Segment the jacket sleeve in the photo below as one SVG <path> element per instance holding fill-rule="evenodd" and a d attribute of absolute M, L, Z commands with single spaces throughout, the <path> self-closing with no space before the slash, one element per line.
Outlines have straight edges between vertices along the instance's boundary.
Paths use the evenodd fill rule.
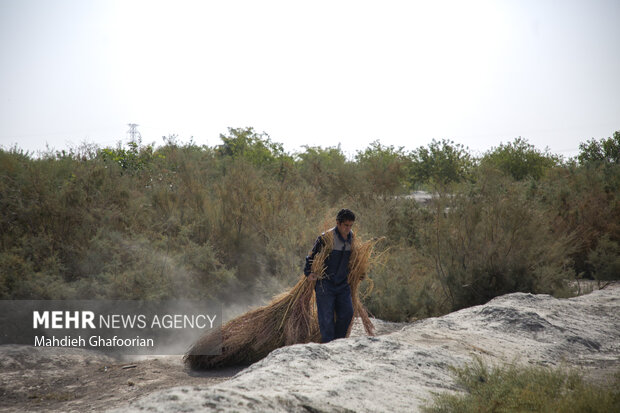
<path fill-rule="evenodd" d="M 305 260 L 304 273 L 307 277 L 311 272 L 311 269 L 314 258 L 320 251 L 323 245 L 323 241 L 320 235 L 315 242 L 314 246 Z"/>

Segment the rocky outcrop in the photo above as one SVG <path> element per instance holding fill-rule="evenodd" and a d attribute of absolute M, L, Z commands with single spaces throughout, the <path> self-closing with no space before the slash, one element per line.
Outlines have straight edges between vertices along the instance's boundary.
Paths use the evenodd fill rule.
<path fill-rule="evenodd" d="M 620 369 L 620 288 L 616 287 L 569 299 L 556 299 L 550 296 L 518 293 L 499 297 L 484 305 L 466 309 L 444 316 L 401 325 L 376 321 L 378 331 L 398 330 L 376 337 L 357 336 L 324 344 L 294 345 L 276 350 L 263 360 L 241 371 L 229 381 L 210 387 L 177 387 L 151 394 L 114 411 L 192 412 L 197 411 L 325 412 L 389 412 L 416 411 L 436 391 L 458 391 L 451 374 L 450 366 L 462 365 L 477 356 L 494 363 L 508 362 L 574 366 L 589 371 L 609 371 Z"/>

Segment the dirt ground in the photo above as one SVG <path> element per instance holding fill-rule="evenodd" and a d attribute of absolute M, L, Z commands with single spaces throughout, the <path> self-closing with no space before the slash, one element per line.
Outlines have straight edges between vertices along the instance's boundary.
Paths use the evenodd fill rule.
<path fill-rule="evenodd" d="M 182 362 L 182 356 L 165 356 L 119 360 L 94 351 L 72 348 L 48 348 L 13 345 L 0 345 L 0 412 L 22 412 L 26 411 L 65 412 L 101 411 L 125 405 L 129 402 L 158 390 L 178 386 L 209 386 L 226 381 L 245 367 L 240 367 L 198 372 L 187 369 Z M 391 323 L 378 320 L 375 324 L 377 335 L 387 334 L 403 327 L 405 323 Z M 356 320 L 353 327 L 352 336 L 365 335 L 360 321 Z"/>
<path fill-rule="evenodd" d="M 468 309 L 439 318 L 419 321 L 414 329 L 407 327 L 408 323 L 392 323 L 374 320 L 377 335 L 397 332 L 392 340 L 368 342 L 360 348 L 356 340 L 344 340 L 325 349 L 319 347 L 290 349 L 290 360 L 286 360 L 287 352 L 280 353 L 281 362 L 276 365 L 267 365 L 253 375 L 245 375 L 246 387 L 256 387 L 257 394 L 263 391 L 266 377 L 274 381 L 273 387 L 286 387 L 280 380 L 290 381 L 304 372 L 303 358 L 294 352 L 319 352 L 323 355 L 312 362 L 316 364 L 305 373 L 310 376 L 318 371 L 332 371 L 342 365 L 354 365 L 359 358 L 368 359 L 361 364 L 359 377 L 349 371 L 349 380 L 359 380 L 360 386 L 368 384 L 368 374 L 362 367 L 376 363 L 382 366 L 383 374 L 393 380 L 391 365 L 386 365 L 386 356 L 395 357 L 394 363 L 410 362 L 411 366 L 404 366 L 403 374 L 424 373 L 424 365 L 430 369 L 427 376 L 416 376 L 405 382 L 412 386 L 426 377 L 434 378 L 442 364 L 437 362 L 441 357 L 469 353 L 469 346 L 461 348 L 455 344 L 474 341 L 476 346 L 522 353 L 533 360 L 548 360 L 559 362 L 566 352 L 577 358 L 570 364 L 581 367 L 587 379 L 601 385 L 608 385 L 620 367 L 617 356 L 617 294 L 610 290 L 620 288 L 618 283 L 605 294 L 583 296 L 577 300 L 559 300 L 528 295 L 515 295 L 509 298 L 495 300 L 485 313 L 481 308 Z M 194 373 L 183 365 L 181 356 L 163 356 L 138 359 L 115 359 L 94 351 L 70 348 L 51 348 L 11 345 L 1 345 L 0 350 L 0 412 L 66 412 L 103 411 L 115 408 L 124 409 L 131 402 L 138 401 L 136 409 L 141 406 L 138 399 L 179 386 L 202 388 L 227 381 L 244 368 L 240 367 Z M 352 336 L 366 335 L 358 320 L 353 327 Z M 528 316 L 535 326 L 549 326 L 541 330 L 528 331 Z M 439 342 L 425 344 L 425 335 L 435 337 Z M 601 348 L 596 351 L 579 343 L 592 343 Z M 350 389 L 342 390 L 343 400 L 351 398 Z M 404 350 L 412 346 L 416 349 L 413 356 Z M 320 368 L 321 363 L 335 363 L 339 365 Z M 369 391 L 360 387 L 360 399 Z M 520 323 L 509 317 L 513 313 L 518 315 Z M 585 324 L 581 319 L 587 316 L 593 319 Z M 373 373 L 380 373 L 381 369 L 372 367 Z M 446 359 L 443 365 L 455 364 Z M 387 378 L 376 383 L 388 382 Z M 184 411 L 179 404 L 177 411 Z M 443 341 L 437 337 L 446 335 Z M 483 338 L 489 342 L 480 343 Z"/>
<path fill-rule="evenodd" d="M 22 412 L 26 411 L 67 412 L 102 411 L 121 405 L 157 390 L 182 385 L 198 385 L 203 386 L 220 383 L 235 375 L 243 368 L 231 368 L 199 373 L 186 369 L 180 356 L 169 356 L 151 357 L 140 360 L 117 360 L 93 351 L 77 349 L 49 348 L 37 348 L 28 346 L 6 345 L 0 347 L 0 412 Z"/>

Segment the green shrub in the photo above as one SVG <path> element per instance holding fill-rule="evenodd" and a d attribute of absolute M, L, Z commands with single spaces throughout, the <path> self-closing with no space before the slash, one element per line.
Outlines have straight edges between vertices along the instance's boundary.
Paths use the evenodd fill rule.
<path fill-rule="evenodd" d="M 118 164 L 122 171 L 127 173 L 134 174 L 144 169 L 150 168 L 155 157 L 157 156 L 154 152 L 154 145 L 149 145 L 143 146 L 140 140 L 127 142 L 127 149 L 120 144 L 115 149 L 109 148 L 104 148 L 97 151 L 96 156 L 105 162 Z M 71 158 L 70 156 L 66 156 L 63 152 L 63 157 Z"/>
<path fill-rule="evenodd" d="M 596 248 L 590 251 L 588 255 L 588 259 L 587 263 L 592 267 L 592 273 L 595 279 L 599 281 L 608 281 L 620 279 L 620 244 L 610 240 L 608 236 L 605 236 L 600 239 Z"/>
<path fill-rule="evenodd" d="M 438 301 L 441 297 L 437 284 L 430 275 L 431 273 L 428 260 L 421 256 L 413 249 L 409 247 L 392 247 L 382 264 L 375 267 L 369 275 L 373 282 L 372 293 L 365 298 L 364 302 L 370 313 L 384 320 L 398 322 L 404 322 L 426 317 L 438 315 L 444 312 Z"/>
<path fill-rule="evenodd" d="M 362 188 L 362 182 L 360 182 L 354 163 L 347 161 L 346 157 L 339 146 L 326 148 L 305 146 L 305 151 L 296 154 L 297 162 L 297 168 L 301 177 L 307 185 L 316 192 L 316 196 L 320 197 L 320 201 L 327 203 L 327 206 L 332 206 L 344 198 L 354 196 L 358 194 Z"/>
<path fill-rule="evenodd" d="M 620 411 L 620 375 L 616 375 L 615 384 L 610 388 L 596 386 L 588 383 L 574 371 L 541 367 L 529 367 L 510 365 L 499 367 L 490 367 L 479 360 L 464 367 L 454 369 L 457 384 L 463 393 L 441 393 L 435 395 L 432 403 L 422 409 L 429 413 L 455 413 L 546 412 L 580 413 L 584 412 L 601 413 Z"/>
<path fill-rule="evenodd" d="M 604 165 L 591 164 L 581 167 L 572 166 L 555 169 L 536 185 L 532 187 L 532 196 L 540 200 L 542 209 L 545 213 L 554 233 L 559 236 L 569 234 L 573 236 L 575 249 L 571 255 L 574 271 L 588 278 L 593 278 L 592 266 L 588 264 L 588 255 L 597 245 L 599 239 L 606 237 L 616 243 L 620 242 L 620 165 Z"/>
<path fill-rule="evenodd" d="M 609 163 L 620 164 L 620 131 L 615 131 L 613 136 L 606 139 L 597 140 L 593 139 L 579 145 L 580 152 L 578 156 L 578 159 L 581 164 L 598 163 Z"/>
<path fill-rule="evenodd" d="M 466 148 L 449 140 L 443 140 L 440 142 L 434 140 L 426 147 L 420 147 L 416 150 L 411 152 L 409 156 L 411 160 L 410 171 L 409 176 L 411 187 L 415 188 L 423 184 L 428 184 L 437 190 L 442 189 L 446 189 L 449 185 L 469 180 L 475 162 L 471 155 L 467 152 Z"/>
<path fill-rule="evenodd" d="M 355 158 L 361 177 L 366 184 L 363 186 L 364 192 L 377 195 L 384 195 L 398 194 L 404 192 L 406 184 L 408 164 L 408 160 L 402 147 L 398 148 L 391 146 L 382 146 L 379 141 L 374 141 L 363 151 L 358 151 Z"/>
<path fill-rule="evenodd" d="M 221 138 L 223 144 L 212 147 L 180 142 L 175 135 L 165 138 L 163 147 L 132 142 L 113 148 L 83 147 L 36 157 L 17 148 L 0 151 L 0 296 L 4 298 L 132 298 L 197 297 L 236 298 L 245 291 L 243 297 L 256 302 L 294 284 L 301 273 L 305 256 L 319 233 L 335 224 L 335 212 L 344 206 L 353 209 L 359 217 L 355 230 L 365 237 L 387 236 L 378 247 L 386 264 L 371 270 L 376 282 L 374 294 L 366 299 L 375 316 L 397 321 L 434 315 L 481 302 L 499 294 L 515 291 L 558 292 L 563 279 L 575 272 L 606 278 L 615 265 L 616 244 L 620 243 L 620 168 L 612 163 L 545 168 L 541 180 L 527 178 L 515 183 L 513 174 L 499 174 L 497 167 L 474 168 L 476 162 L 462 146 L 449 141 L 435 142 L 410 153 L 375 142 L 350 161 L 340 148 L 307 147 L 295 155 L 286 154 L 282 145 L 250 128 L 230 129 Z M 401 195 L 406 186 L 431 186 L 443 195 L 427 208 Z M 547 156 L 526 144 L 522 149 Z"/>
<path fill-rule="evenodd" d="M 542 152 L 532 145 L 525 139 L 519 137 L 511 143 L 501 144 L 497 147 L 489 151 L 482 157 L 481 164 L 487 167 L 494 167 L 511 176 L 516 180 L 522 180 L 528 177 L 537 180 L 541 178 L 546 172 L 555 166 L 560 164 L 560 158 L 547 152 L 549 151 Z"/>
<path fill-rule="evenodd" d="M 552 233 L 549 223 L 536 201 L 528 197 L 527 187 L 490 170 L 478 177 L 477 182 L 464 191 L 442 196 L 434 202 L 434 221 L 424 228 L 425 233 L 422 245 L 425 253 L 434 263 L 435 275 L 443 287 L 444 297 L 452 311 L 486 302 L 493 297 L 513 292 L 551 293 L 564 287 L 564 281 L 574 276 L 570 270 L 568 257 L 572 250 L 572 238 Z"/>

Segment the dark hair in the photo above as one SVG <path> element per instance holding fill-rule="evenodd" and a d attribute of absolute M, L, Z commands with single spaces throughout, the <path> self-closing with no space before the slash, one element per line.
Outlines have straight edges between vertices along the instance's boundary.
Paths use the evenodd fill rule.
<path fill-rule="evenodd" d="M 355 215 L 351 210 L 347 209 L 341 209 L 338 213 L 336 218 L 338 223 L 342 222 L 347 221 L 355 221 Z"/>

